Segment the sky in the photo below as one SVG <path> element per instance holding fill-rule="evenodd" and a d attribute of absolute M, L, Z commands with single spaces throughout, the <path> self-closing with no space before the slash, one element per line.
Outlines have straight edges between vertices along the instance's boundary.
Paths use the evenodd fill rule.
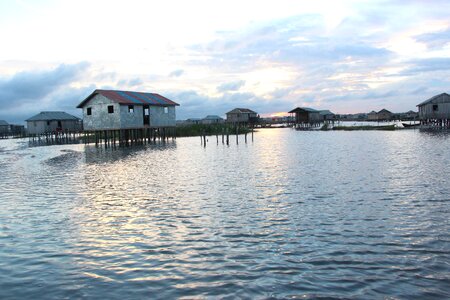
<path fill-rule="evenodd" d="M 436 0 L 351 1 L 249 0 L 206 1 L 200 0 L 181 1 L 111 0 L 0 0 L 0 118 L 11 123 L 20 123 L 41 111 L 62 111 L 81 116 L 81 110 L 75 107 L 96 89 L 111 89 L 158 93 L 180 104 L 177 108 L 177 119 L 221 115 L 236 107 L 250 108 L 263 116 L 281 115 L 296 107 L 327 109 L 339 114 L 378 111 L 385 108 L 393 112 L 417 110 L 416 105 L 433 96 L 450 90 L 450 1 Z"/>

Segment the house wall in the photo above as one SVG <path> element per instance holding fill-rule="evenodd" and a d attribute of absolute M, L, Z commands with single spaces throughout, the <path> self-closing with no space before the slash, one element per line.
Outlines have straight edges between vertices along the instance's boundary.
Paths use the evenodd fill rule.
<path fill-rule="evenodd" d="M 91 99 L 83 106 L 83 125 L 85 130 L 98 130 L 115 129 L 119 129 L 121 125 L 120 119 L 121 115 L 121 111 L 120 104 L 112 102 L 112 101 L 102 95 L 98 94 Z M 113 104 L 114 108 L 114 113 L 110 114 L 108 112 L 108 106 Z M 92 109 L 92 114 L 87 116 L 87 110 L 90 106 Z"/>
<path fill-rule="evenodd" d="M 419 119 L 423 120 L 430 119 L 450 119 L 450 103 L 428 103 L 424 105 L 419 107 Z M 433 105 L 437 105 L 439 109 L 435 110 L 433 110 Z"/>
<path fill-rule="evenodd" d="M 113 129 L 136 128 L 144 128 L 144 109 L 143 105 L 134 105 L 134 112 L 132 113 L 128 111 L 128 104 L 122 104 L 116 103 L 105 97 L 103 95 L 97 94 L 83 106 L 83 121 L 85 130 L 106 130 Z M 149 106 L 150 122 L 150 127 L 171 127 L 176 126 L 176 119 L 175 106 L 168 106 L 166 114 L 164 107 L 158 106 Z M 108 113 L 108 108 L 111 104 L 114 108 L 114 113 Z M 87 110 L 90 106 L 92 109 L 92 114 L 87 116 Z"/>
<path fill-rule="evenodd" d="M 120 105 L 120 128 L 139 128 L 143 127 L 143 106 L 139 105 L 134 105 L 134 112 L 130 112 L 128 111 L 129 109 L 128 105 Z"/>
<path fill-rule="evenodd" d="M 295 117 L 296 123 L 313 123 L 322 121 L 322 119 L 321 115 L 317 112 L 299 111 L 295 113 Z"/>
<path fill-rule="evenodd" d="M 381 112 L 383 113 L 378 113 L 377 116 L 377 120 L 391 120 L 393 116 L 393 114 L 391 113 L 385 112 Z"/>
<path fill-rule="evenodd" d="M 150 127 L 172 127 L 176 126 L 176 117 L 175 106 L 164 107 L 158 106 L 150 106 Z M 167 113 L 165 112 L 165 108 L 167 108 Z"/>
<path fill-rule="evenodd" d="M 249 122 L 250 118 L 256 118 L 258 114 L 254 113 L 227 113 L 227 122 L 237 123 L 242 122 Z"/>
<path fill-rule="evenodd" d="M 8 125 L 0 125 L 0 133 L 8 133 L 10 130 L 10 126 Z"/>
<path fill-rule="evenodd" d="M 77 131 L 82 129 L 81 122 L 74 120 L 61 120 L 61 127 L 58 126 L 58 120 L 52 120 L 48 121 L 46 120 L 39 121 L 27 121 L 27 130 L 29 134 L 39 134 L 51 132 L 54 132 L 58 130 L 67 131 Z"/>
<path fill-rule="evenodd" d="M 214 124 L 219 124 L 223 123 L 223 119 L 204 119 L 200 121 L 202 125 L 203 124 L 207 124 L 205 125 Z"/>
<path fill-rule="evenodd" d="M 378 114 L 376 113 L 369 113 L 367 117 L 368 120 L 370 121 L 374 121 L 378 120 Z"/>

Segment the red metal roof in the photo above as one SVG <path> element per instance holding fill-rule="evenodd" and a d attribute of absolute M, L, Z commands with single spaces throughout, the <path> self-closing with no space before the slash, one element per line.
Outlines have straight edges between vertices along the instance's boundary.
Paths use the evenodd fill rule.
<path fill-rule="evenodd" d="M 113 101 L 121 104 L 136 105 L 164 106 L 179 106 L 179 104 L 167 98 L 155 93 L 148 93 L 128 91 L 110 90 L 101 90 L 97 89 L 77 106 L 77 108 L 81 108 L 91 99 L 96 95 L 99 94 Z"/>

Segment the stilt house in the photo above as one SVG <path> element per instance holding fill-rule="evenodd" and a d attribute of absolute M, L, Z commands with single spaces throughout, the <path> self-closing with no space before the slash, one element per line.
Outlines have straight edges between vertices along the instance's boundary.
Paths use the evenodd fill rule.
<path fill-rule="evenodd" d="M 3 120 L 0 120 L 0 135 L 7 135 L 9 133 L 10 127 L 9 123 Z"/>
<path fill-rule="evenodd" d="M 294 114 L 294 123 L 297 124 L 310 124 L 310 125 L 322 122 L 323 118 L 321 116 L 319 111 L 311 108 L 302 107 L 298 107 L 288 112 L 291 114 Z"/>
<path fill-rule="evenodd" d="M 178 104 L 156 93 L 149 93 L 128 91 L 108 90 L 96 90 L 80 103 L 77 107 L 83 109 L 83 119 L 84 129 L 88 131 L 109 130 L 151 128 L 163 128 L 176 126 L 176 115 L 175 108 Z"/>
<path fill-rule="evenodd" d="M 27 124 L 27 129 L 29 134 L 40 134 L 56 132 L 67 131 L 71 132 L 78 131 L 82 130 L 82 120 L 79 118 L 64 112 L 58 111 L 45 111 L 38 114 L 26 120 Z"/>
<path fill-rule="evenodd" d="M 381 109 L 377 114 L 377 120 L 380 121 L 388 121 L 392 119 L 393 117 L 393 113 L 385 109 Z"/>
<path fill-rule="evenodd" d="M 253 124 L 257 123 L 259 119 L 257 112 L 254 111 L 246 108 L 236 108 L 226 113 L 226 121 L 229 123 L 236 123 Z"/>
<path fill-rule="evenodd" d="M 431 98 L 417 105 L 419 112 L 419 118 L 423 123 L 428 122 L 439 122 L 450 123 L 450 95 L 446 93 L 442 93 Z"/>

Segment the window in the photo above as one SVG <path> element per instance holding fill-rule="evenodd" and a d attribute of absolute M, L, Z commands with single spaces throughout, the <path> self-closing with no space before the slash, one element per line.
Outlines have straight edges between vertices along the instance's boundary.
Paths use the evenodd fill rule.
<path fill-rule="evenodd" d="M 434 105 L 433 106 L 433 111 L 438 111 L 438 105 L 436 104 Z"/>
<path fill-rule="evenodd" d="M 50 121 L 47 121 L 47 126 L 50 126 Z"/>
<path fill-rule="evenodd" d="M 114 113 L 114 107 L 115 106 L 111 105 L 109 106 L 108 107 L 108 113 L 110 114 Z"/>
<path fill-rule="evenodd" d="M 134 113 L 134 105 L 128 105 L 128 112 L 130 113 Z"/>
<path fill-rule="evenodd" d="M 87 109 L 87 115 L 92 115 L 92 109 L 93 108 L 89 107 Z"/>
<path fill-rule="evenodd" d="M 168 112 L 168 107 L 164 107 L 164 113 L 167 114 Z"/>

